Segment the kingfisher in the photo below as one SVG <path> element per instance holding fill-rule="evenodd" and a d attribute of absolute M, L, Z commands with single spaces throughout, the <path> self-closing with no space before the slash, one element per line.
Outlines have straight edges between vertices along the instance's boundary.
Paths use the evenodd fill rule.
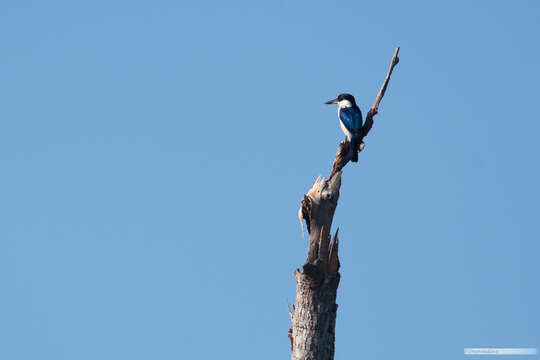
<path fill-rule="evenodd" d="M 336 98 L 332 100 L 325 102 L 325 104 L 338 104 L 338 117 L 342 131 L 350 142 L 353 149 L 352 162 L 358 162 L 358 151 L 360 144 L 362 141 L 362 129 L 363 123 L 361 111 L 357 105 L 353 96 L 347 93 L 343 93 Z"/>

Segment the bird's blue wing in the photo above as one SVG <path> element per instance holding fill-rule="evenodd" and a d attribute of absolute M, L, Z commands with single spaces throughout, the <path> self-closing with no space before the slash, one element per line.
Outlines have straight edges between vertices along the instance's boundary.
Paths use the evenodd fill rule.
<path fill-rule="evenodd" d="M 340 109 L 339 116 L 340 119 L 349 131 L 354 132 L 361 130 L 362 126 L 362 115 L 360 109 L 356 107 L 351 107 L 345 108 Z"/>

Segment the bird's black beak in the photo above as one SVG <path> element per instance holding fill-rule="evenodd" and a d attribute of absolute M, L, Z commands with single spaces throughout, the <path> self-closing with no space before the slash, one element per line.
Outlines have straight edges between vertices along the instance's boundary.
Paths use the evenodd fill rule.
<path fill-rule="evenodd" d="M 336 98 L 337 99 L 330 100 L 324 103 L 327 104 L 336 104 L 338 103 L 338 99 Z"/>

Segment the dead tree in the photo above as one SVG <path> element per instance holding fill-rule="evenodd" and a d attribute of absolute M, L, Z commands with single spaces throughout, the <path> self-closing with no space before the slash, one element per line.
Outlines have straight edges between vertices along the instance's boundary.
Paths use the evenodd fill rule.
<path fill-rule="evenodd" d="M 331 172 L 328 179 L 318 178 L 310 190 L 304 195 L 299 213 L 303 233 L 303 220 L 305 220 L 309 238 L 309 245 L 306 262 L 303 266 L 303 271 L 296 269 L 294 273 L 296 277 L 296 296 L 295 303 L 290 311 L 292 327 L 289 331 L 289 337 L 291 341 L 291 360 L 332 360 L 334 356 L 335 326 L 337 309 L 336 298 L 340 277 L 339 269 L 340 265 L 338 254 L 339 245 L 338 236 L 338 229 L 331 240 L 331 227 L 340 192 L 342 168 L 351 160 L 354 151 L 362 151 L 365 143 L 361 143 L 359 149 L 353 149 L 350 142 L 346 140 L 339 144 Z M 395 51 L 386 77 L 373 105 L 367 114 L 362 131 L 362 139 L 367 135 L 373 124 L 373 118 L 378 112 L 379 104 L 385 94 L 392 71 L 399 61 L 398 55 L 399 47 Z"/>

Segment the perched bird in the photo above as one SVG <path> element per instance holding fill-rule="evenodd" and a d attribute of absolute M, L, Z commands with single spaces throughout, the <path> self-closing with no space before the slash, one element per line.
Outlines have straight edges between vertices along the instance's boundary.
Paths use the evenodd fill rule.
<path fill-rule="evenodd" d="M 338 104 L 338 116 L 342 130 L 347 138 L 351 143 L 353 150 L 352 162 L 358 162 L 358 149 L 362 140 L 362 129 L 363 123 L 361 111 L 357 105 L 353 96 L 349 94 L 345 93 L 339 95 L 337 98 L 326 102 L 326 104 Z"/>

